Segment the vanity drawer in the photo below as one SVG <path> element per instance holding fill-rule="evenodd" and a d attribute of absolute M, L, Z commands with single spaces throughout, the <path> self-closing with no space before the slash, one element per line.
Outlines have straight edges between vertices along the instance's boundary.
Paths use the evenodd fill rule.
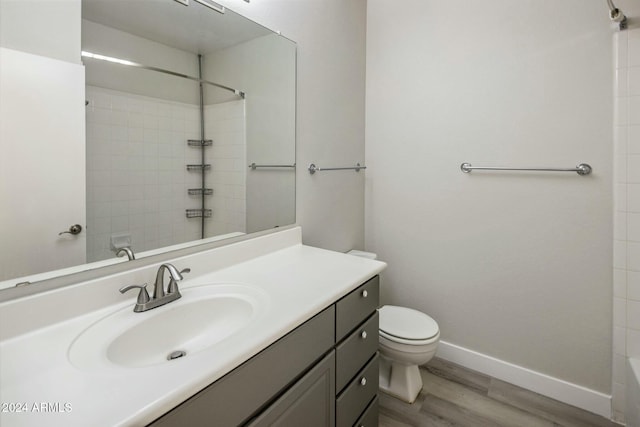
<path fill-rule="evenodd" d="M 336 303 L 336 343 L 341 340 L 376 309 L 378 308 L 379 302 L 379 276 L 375 276 L 355 290 Z"/>
<path fill-rule="evenodd" d="M 378 390 L 378 377 L 379 373 L 378 362 L 378 355 L 376 354 L 372 359 L 357 375 L 337 399 L 336 404 L 336 427 L 351 427 L 361 415 L 371 400 L 375 397 Z"/>
<path fill-rule="evenodd" d="M 365 411 L 354 425 L 356 427 L 377 427 L 379 422 L 378 409 L 378 398 L 377 395 L 369 405 Z"/>
<path fill-rule="evenodd" d="M 336 390 L 339 392 L 356 374 L 362 367 L 373 355 L 377 351 L 378 345 L 378 336 L 379 314 L 374 310 L 374 314 L 364 323 L 358 327 L 341 343 L 336 348 Z"/>

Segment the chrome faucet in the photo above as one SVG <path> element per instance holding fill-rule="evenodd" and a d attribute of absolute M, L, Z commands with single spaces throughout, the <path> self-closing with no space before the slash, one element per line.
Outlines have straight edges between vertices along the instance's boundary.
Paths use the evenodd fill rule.
<path fill-rule="evenodd" d="M 123 254 L 126 254 L 129 260 L 135 260 L 135 255 L 133 251 L 130 247 L 122 247 L 124 248 L 120 248 L 116 253 L 116 256 L 121 257 L 125 255 Z"/>
<path fill-rule="evenodd" d="M 133 312 L 143 312 L 161 306 L 178 299 L 181 297 L 177 282 L 183 279 L 182 273 L 190 273 L 189 267 L 179 271 L 171 264 L 165 263 L 159 267 L 156 277 L 153 296 L 150 298 L 146 288 L 147 284 L 141 285 L 132 285 L 121 287 L 119 292 L 124 293 L 132 289 L 138 288 L 140 289 L 135 307 Z M 170 277 L 170 281 L 165 292 L 164 281 L 164 274 L 165 270 L 169 271 Z"/>
<path fill-rule="evenodd" d="M 177 286 L 177 281 L 183 280 L 182 272 L 186 273 L 190 272 L 190 269 L 185 269 L 179 272 L 172 264 L 167 263 L 161 265 L 158 270 L 154 286 L 154 290 L 153 299 L 162 298 L 169 295 L 173 293 L 179 293 Z M 164 287 L 164 272 L 166 269 L 170 275 L 170 282 L 168 287 L 166 293 Z M 168 289 L 172 287 L 175 289 Z"/>

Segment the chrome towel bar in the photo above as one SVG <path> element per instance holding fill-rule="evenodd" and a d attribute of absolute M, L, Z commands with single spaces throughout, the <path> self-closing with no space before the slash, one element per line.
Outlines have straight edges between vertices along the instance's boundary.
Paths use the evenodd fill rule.
<path fill-rule="evenodd" d="M 291 165 L 260 165 L 255 163 L 251 163 L 251 164 L 247 166 L 253 170 L 255 170 L 258 168 L 295 168 L 296 164 L 295 163 Z"/>
<path fill-rule="evenodd" d="M 557 172 L 575 172 L 580 175 L 588 175 L 592 172 L 592 168 L 589 164 L 583 163 L 578 165 L 574 168 L 520 168 L 498 167 L 483 167 L 473 166 L 469 163 L 461 163 L 460 169 L 465 173 L 469 173 L 473 170 L 487 170 L 510 171 L 534 171 Z"/>
<path fill-rule="evenodd" d="M 312 164 L 309 165 L 308 170 L 310 174 L 313 174 L 318 171 L 342 170 L 354 170 L 358 172 L 362 169 L 366 169 L 366 166 L 361 166 L 359 162 L 353 167 L 349 167 L 327 168 L 321 168 L 312 163 Z"/>

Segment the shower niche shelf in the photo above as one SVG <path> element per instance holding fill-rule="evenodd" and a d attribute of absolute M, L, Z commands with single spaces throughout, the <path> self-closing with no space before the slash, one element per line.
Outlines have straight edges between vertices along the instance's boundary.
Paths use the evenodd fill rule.
<path fill-rule="evenodd" d="M 186 217 L 189 218 L 210 218 L 212 215 L 212 210 L 210 209 L 186 209 Z"/>

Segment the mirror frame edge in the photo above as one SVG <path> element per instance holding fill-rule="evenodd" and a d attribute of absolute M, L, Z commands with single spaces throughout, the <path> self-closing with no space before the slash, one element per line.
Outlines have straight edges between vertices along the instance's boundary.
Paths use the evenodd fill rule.
<path fill-rule="evenodd" d="M 295 223 L 288 225 L 211 242 L 165 252 L 143 258 L 88 270 L 52 278 L 17 287 L 3 289 L 0 293 L 0 304 L 13 300 L 60 289 L 64 287 L 85 282 L 102 277 L 113 275 L 183 257 L 234 244 L 256 238 L 295 228 L 299 225 Z"/>

